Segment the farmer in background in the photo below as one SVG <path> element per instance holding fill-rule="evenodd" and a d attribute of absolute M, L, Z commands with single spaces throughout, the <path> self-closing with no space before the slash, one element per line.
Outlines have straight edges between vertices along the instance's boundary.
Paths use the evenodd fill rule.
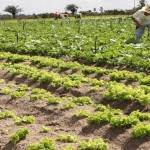
<path fill-rule="evenodd" d="M 59 17 L 59 13 L 55 12 L 54 14 L 54 18 L 56 21 Z"/>
<path fill-rule="evenodd" d="M 70 16 L 69 15 L 68 12 L 65 12 L 64 14 L 64 18 L 65 16 L 66 18 Z"/>
<path fill-rule="evenodd" d="M 82 15 L 82 14 L 77 12 L 77 9 L 74 13 L 75 20 L 76 19 L 81 19 Z"/>
<path fill-rule="evenodd" d="M 136 26 L 135 33 L 136 40 L 137 40 L 139 41 L 144 33 L 145 26 L 146 28 L 147 26 L 149 32 L 150 30 L 150 5 L 149 5 L 147 6 L 146 6 L 139 10 L 135 13 L 133 14 L 131 18 L 133 18 L 131 19 L 135 22 Z"/>

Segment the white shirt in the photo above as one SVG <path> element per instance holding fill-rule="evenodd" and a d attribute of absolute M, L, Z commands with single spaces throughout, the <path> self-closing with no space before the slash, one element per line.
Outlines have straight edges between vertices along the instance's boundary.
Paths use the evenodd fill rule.
<path fill-rule="evenodd" d="M 141 25 L 145 26 L 150 24 L 150 15 L 146 16 L 145 14 L 144 16 L 144 11 L 142 10 L 141 10 L 137 11 L 137 12 L 133 14 L 133 18 L 135 18 Z"/>

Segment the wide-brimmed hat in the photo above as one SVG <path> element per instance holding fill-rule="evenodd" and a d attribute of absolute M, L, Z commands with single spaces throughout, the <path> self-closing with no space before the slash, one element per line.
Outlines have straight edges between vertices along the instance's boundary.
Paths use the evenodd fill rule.
<path fill-rule="evenodd" d="M 146 12 L 150 14 L 150 5 L 142 7 L 142 9 L 145 13 Z"/>

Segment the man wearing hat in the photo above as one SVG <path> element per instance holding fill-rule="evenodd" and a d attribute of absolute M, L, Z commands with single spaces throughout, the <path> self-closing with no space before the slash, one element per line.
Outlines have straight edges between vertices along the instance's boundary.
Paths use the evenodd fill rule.
<path fill-rule="evenodd" d="M 146 26 L 147 27 L 149 32 L 150 30 L 150 5 L 149 5 L 147 6 L 146 6 L 139 10 L 135 13 L 133 14 L 131 18 L 133 18 L 131 19 L 135 22 L 136 26 L 135 33 L 136 40 L 140 40 L 143 34 L 144 34 L 144 30 Z"/>

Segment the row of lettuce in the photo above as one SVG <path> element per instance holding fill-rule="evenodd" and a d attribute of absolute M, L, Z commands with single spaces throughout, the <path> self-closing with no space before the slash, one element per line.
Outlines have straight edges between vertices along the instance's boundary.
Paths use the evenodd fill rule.
<path fill-rule="evenodd" d="M 66 90 L 70 90 L 73 88 L 79 88 L 83 86 L 84 84 L 88 84 L 88 87 L 92 90 L 99 90 L 99 87 L 103 87 L 104 91 L 105 90 L 104 94 L 104 98 L 108 99 L 109 100 L 123 101 L 125 100 L 138 101 L 141 105 L 145 105 L 149 104 L 150 100 L 150 87 L 145 85 L 140 85 L 135 88 L 134 88 L 130 85 L 127 86 L 121 83 L 113 82 L 112 81 L 108 82 L 94 78 L 90 78 L 77 74 L 73 74 L 63 77 L 58 73 L 53 72 L 49 72 L 46 70 L 42 69 L 38 69 L 27 65 L 19 64 L 4 63 L 0 65 L 0 69 L 2 70 L 6 70 L 12 74 L 15 75 L 21 75 L 28 78 L 32 79 L 33 81 L 37 81 L 40 83 L 52 84 L 51 85 L 51 86 L 56 88 L 60 87 L 64 87 Z"/>
<path fill-rule="evenodd" d="M 65 134 L 63 135 L 59 135 L 57 139 L 57 141 L 68 142 L 70 143 L 74 143 L 78 142 L 79 143 L 77 149 L 80 150 L 89 150 L 87 149 L 96 150 L 94 149 L 101 150 L 107 150 L 108 146 L 108 143 L 103 140 L 102 138 L 92 139 L 91 139 L 87 141 L 81 141 L 80 143 L 76 136 L 69 134 Z M 26 149 L 29 150 L 34 150 L 45 149 L 56 150 L 56 139 L 47 137 L 39 141 L 39 143 L 35 143 L 28 145 Z M 10 137 L 11 142 L 15 144 L 20 140 L 28 136 L 29 135 L 29 131 L 28 128 L 24 127 L 23 128 L 19 128 L 15 133 L 13 133 Z M 67 146 L 61 149 L 62 150 L 75 150 L 75 147 L 73 146 Z"/>
<path fill-rule="evenodd" d="M 65 71 L 66 70 L 70 69 L 74 72 L 76 72 L 80 70 L 84 75 L 89 74 L 95 73 L 96 76 L 102 76 L 106 75 L 110 78 L 108 79 L 114 81 L 126 80 L 132 82 L 137 81 L 144 85 L 150 85 L 150 76 L 143 72 L 136 73 L 125 70 L 119 71 L 116 69 L 107 69 L 100 67 L 88 66 L 79 64 L 78 62 L 74 62 L 70 61 L 68 62 L 58 59 L 45 57 L 37 56 L 31 56 L 15 54 L 8 53 L 4 52 L 0 52 L 0 59 L 2 60 L 6 60 L 11 62 L 14 63 L 29 61 L 34 65 L 37 64 L 41 66 L 39 67 L 45 67 L 58 68 Z"/>

